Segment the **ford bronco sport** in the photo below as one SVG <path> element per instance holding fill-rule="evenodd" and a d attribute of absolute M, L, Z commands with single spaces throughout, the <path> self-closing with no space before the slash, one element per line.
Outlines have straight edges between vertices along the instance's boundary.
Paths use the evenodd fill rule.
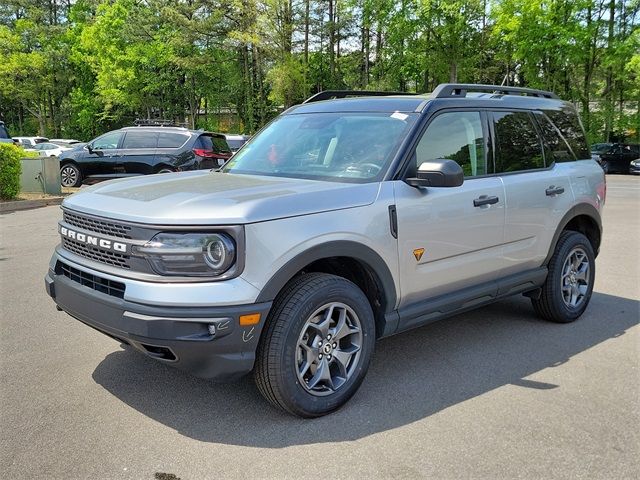
<path fill-rule="evenodd" d="M 576 110 L 549 92 L 496 86 L 443 84 L 428 96 L 386 96 L 369 92 L 324 92 L 286 111 L 251 140 L 219 171 L 200 171 L 117 180 L 85 189 L 64 200 L 59 228 L 61 243 L 54 252 L 45 281 L 47 291 L 62 311 L 141 353 L 204 378 L 232 379 L 253 371 L 259 390 L 273 404 L 295 415 L 314 418 L 339 408 L 357 391 L 367 371 L 376 340 L 516 294 L 526 294 L 540 318 L 556 322 L 572 322 L 586 310 L 594 286 L 595 260 L 601 241 L 601 216 L 606 186 L 602 168 L 591 158 Z"/>

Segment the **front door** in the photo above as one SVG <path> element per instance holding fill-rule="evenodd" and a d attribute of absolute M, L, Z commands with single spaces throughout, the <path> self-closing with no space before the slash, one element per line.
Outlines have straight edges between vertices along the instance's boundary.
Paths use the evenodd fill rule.
<path fill-rule="evenodd" d="M 463 168 L 465 179 L 461 187 L 442 187 L 414 188 L 402 181 L 394 181 L 398 226 L 398 243 L 402 298 L 400 309 L 417 305 L 431 298 L 495 279 L 503 266 L 502 249 L 505 214 L 505 194 L 501 178 L 487 175 L 493 173 L 493 162 L 487 162 L 488 136 L 484 114 L 477 111 L 458 111 L 441 112 L 429 124 L 416 149 L 414 171 L 421 162 L 443 158 L 455 160 Z"/>
<path fill-rule="evenodd" d="M 120 132 L 110 132 L 96 139 L 89 145 L 83 149 L 83 155 L 82 162 L 84 166 L 85 176 L 111 174 L 118 172 L 119 158 L 118 147 L 122 139 L 123 134 Z"/>

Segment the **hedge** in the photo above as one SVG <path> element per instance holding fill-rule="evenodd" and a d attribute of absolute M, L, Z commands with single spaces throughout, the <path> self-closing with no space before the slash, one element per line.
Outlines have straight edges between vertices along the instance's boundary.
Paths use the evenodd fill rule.
<path fill-rule="evenodd" d="M 21 160 L 24 155 L 24 151 L 20 148 L 12 144 L 6 143 L 0 143 L 0 198 L 5 199 L 14 199 L 19 194 L 20 190 Z"/>

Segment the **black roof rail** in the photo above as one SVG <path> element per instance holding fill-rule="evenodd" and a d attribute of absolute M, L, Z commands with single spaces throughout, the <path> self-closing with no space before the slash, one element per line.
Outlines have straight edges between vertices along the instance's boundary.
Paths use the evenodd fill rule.
<path fill-rule="evenodd" d="M 489 92 L 497 94 L 510 95 L 524 95 L 536 97 L 555 99 L 560 99 L 554 92 L 519 87 L 473 84 L 444 83 L 446 84 L 440 84 L 435 88 L 431 94 L 431 98 L 456 98 L 465 97 L 468 92 Z"/>
<path fill-rule="evenodd" d="M 137 119 L 133 122 L 135 126 L 148 126 L 171 127 L 183 127 L 185 124 L 179 124 L 171 120 L 159 119 Z"/>
<path fill-rule="evenodd" d="M 303 103 L 309 103 L 327 100 L 354 97 L 381 96 L 406 95 L 417 95 L 413 93 L 401 92 L 364 91 L 336 90 L 325 90 L 327 91 L 322 91 L 306 99 Z"/>

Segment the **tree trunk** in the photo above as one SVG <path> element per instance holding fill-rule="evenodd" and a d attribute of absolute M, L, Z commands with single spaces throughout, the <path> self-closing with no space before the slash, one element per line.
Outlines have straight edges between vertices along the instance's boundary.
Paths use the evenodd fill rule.
<path fill-rule="evenodd" d="M 450 72 L 449 79 L 450 83 L 457 83 L 458 73 L 458 65 L 456 61 L 451 61 L 450 64 Z"/>

